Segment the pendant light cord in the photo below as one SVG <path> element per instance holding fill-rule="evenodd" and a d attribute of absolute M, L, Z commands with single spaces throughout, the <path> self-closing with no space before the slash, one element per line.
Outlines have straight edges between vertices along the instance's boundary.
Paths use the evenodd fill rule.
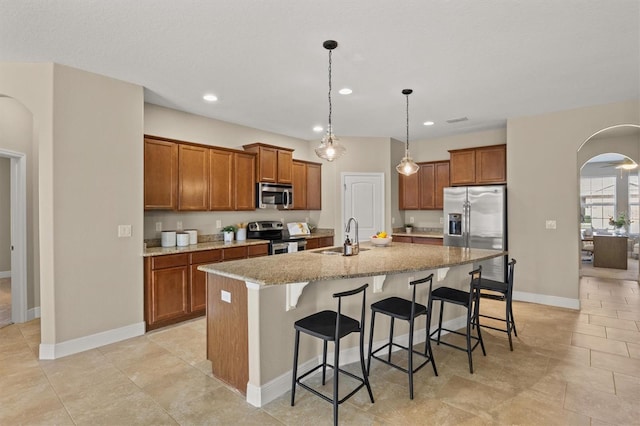
<path fill-rule="evenodd" d="M 406 98 L 406 154 L 408 154 L 409 150 L 409 96 L 407 93 Z"/>
<path fill-rule="evenodd" d="M 329 74 L 329 80 L 328 78 L 329 83 L 328 87 L 329 87 L 328 95 L 329 107 L 328 128 L 330 136 L 332 133 L 332 101 L 331 96 L 332 86 L 332 82 L 331 78 L 332 74 L 332 50 L 329 50 L 329 64 L 328 68 Z"/>

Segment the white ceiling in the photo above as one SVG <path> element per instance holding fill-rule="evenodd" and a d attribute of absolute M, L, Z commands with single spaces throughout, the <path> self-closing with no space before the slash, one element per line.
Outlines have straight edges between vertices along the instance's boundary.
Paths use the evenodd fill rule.
<path fill-rule="evenodd" d="M 340 43 L 333 55 L 333 125 L 337 136 L 375 136 L 405 139 L 405 100 L 400 90 L 410 87 L 410 138 L 416 140 L 502 126 L 507 118 L 638 98 L 640 91 L 640 0 L 335 0 L 313 1 L 291 0 L 190 0 L 100 1 L 0 0 L 0 61 L 55 62 L 143 85 L 147 102 L 309 140 L 321 137 L 311 130 L 314 125 L 327 125 L 328 55 L 321 42 L 333 38 Z M 205 103 L 201 97 L 207 91 L 220 97 L 216 104 Z M 466 116 L 469 121 L 446 125 L 446 120 Z M 352 87 L 353 95 L 338 95 L 337 88 Z M 424 120 L 435 120 L 436 126 L 422 126 Z"/>

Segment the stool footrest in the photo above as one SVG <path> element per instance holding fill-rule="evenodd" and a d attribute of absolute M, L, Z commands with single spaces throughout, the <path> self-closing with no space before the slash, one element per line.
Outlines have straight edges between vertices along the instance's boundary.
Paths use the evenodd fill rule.
<path fill-rule="evenodd" d="M 438 345 L 441 344 L 460 350 L 466 352 L 470 352 L 474 350 L 480 343 L 480 339 L 476 336 L 469 336 L 470 339 L 475 340 L 475 344 L 470 348 L 458 346 L 447 342 L 441 341 L 436 338 L 435 339 L 431 337 L 439 331 L 446 331 L 464 337 L 468 336 L 464 333 L 459 332 L 455 330 L 445 329 L 447 328 L 440 328 L 442 329 L 437 329 L 429 335 L 430 341 L 435 341 Z M 478 326 L 475 323 L 471 325 Z"/>
<path fill-rule="evenodd" d="M 405 373 L 409 373 L 409 370 L 402 367 L 390 361 L 383 359 L 375 354 L 380 351 L 389 347 L 389 343 L 385 344 L 371 353 L 371 357 L 390 366 L 395 368 Z M 413 368 L 414 373 L 418 371 L 432 360 L 433 357 L 425 356 L 425 354 L 415 350 L 412 350 L 413 353 L 419 355 L 425 359 L 418 366 Z M 393 343 L 390 345 L 395 346 L 408 351 L 408 348 L 397 343 Z"/>
<path fill-rule="evenodd" d="M 303 388 L 312 393 L 320 397 L 326 401 L 333 404 L 333 399 L 321 393 L 315 389 L 306 384 L 301 382 L 301 380 L 313 373 L 317 370 L 323 367 L 323 364 L 320 364 L 300 376 L 296 379 L 296 383 Z M 344 374 L 360 382 L 358 386 L 347 395 L 341 399 L 338 400 L 338 404 L 341 404 L 352 396 L 365 386 L 365 382 L 364 379 L 340 368 L 338 368 L 336 372 Z M 332 365 L 326 363 L 326 366 L 336 371 L 336 368 Z"/>

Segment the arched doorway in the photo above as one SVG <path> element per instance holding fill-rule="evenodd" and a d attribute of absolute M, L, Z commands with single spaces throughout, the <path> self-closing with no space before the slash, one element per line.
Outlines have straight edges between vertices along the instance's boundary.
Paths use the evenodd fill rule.
<path fill-rule="evenodd" d="M 639 277 L 638 266 L 638 243 L 640 239 L 640 196 L 638 188 L 639 175 L 637 165 L 640 161 L 640 127 L 633 125 L 622 125 L 606 129 L 596 133 L 583 143 L 578 152 L 578 166 L 580 171 L 579 210 L 580 217 L 578 234 L 581 250 L 579 262 L 580 276 L 593 276 L 637 281 Z"/>

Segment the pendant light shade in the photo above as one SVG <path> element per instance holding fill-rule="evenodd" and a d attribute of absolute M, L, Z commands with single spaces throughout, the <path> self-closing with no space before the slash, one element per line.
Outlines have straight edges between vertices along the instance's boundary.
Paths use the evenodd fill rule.
<path fill-rule="evenodd" d="M 412 89 L 405 89 L 401 92 L 406 96 L 406 141 L 405 154 L 400 163 L 396 167 L 397 172 L 404 175 L 409 176 L 415 174 L 419 170 L 419 166 L 414 162 L 410 155 L 409 150 L 409 96 L 412 92 Z"/>
<path fill-rule="evenodd" d="M 323 43 L 323 47 L 329 51 L 329 89 L 328 93 L 329 107 L 329 113 L 327 131 L 320 144 L 315 150 L 317 156 L 330 162 L 342 156 L 347 150 L 339 143 L 339 139 L 333 134 L 332 123 L 332 104 L 331 93 L 332 87 L 331 80 L 332 52 L 339 44 L 333 40 L 328 40 Z"/>

